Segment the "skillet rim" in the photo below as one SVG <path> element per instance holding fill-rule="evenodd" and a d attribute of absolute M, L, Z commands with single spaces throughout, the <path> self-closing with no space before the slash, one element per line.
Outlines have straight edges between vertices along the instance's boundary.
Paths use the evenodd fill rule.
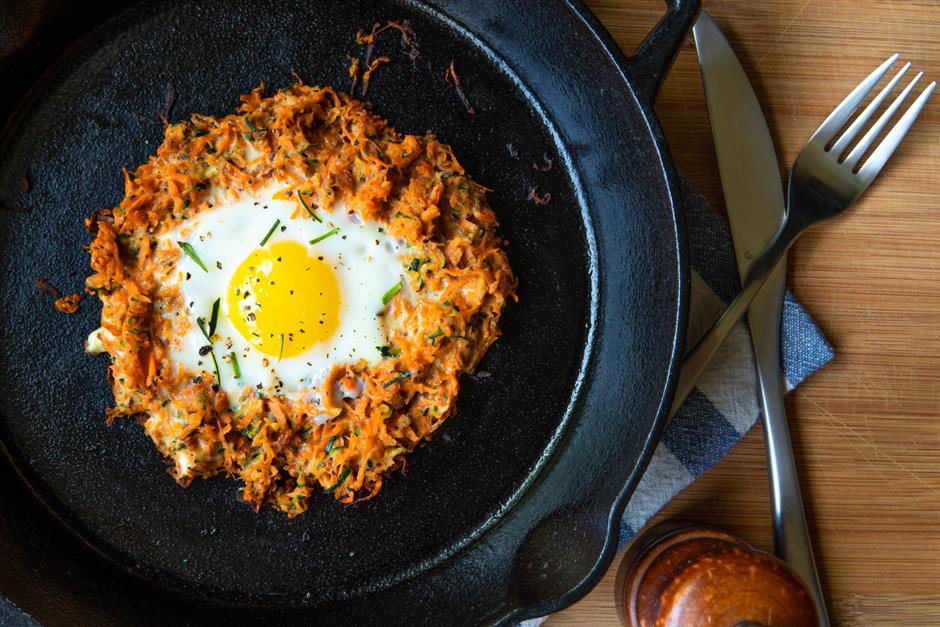
<path fill-rule="evenodd" d="M 653 140 L 666 185 L 675 232 L 678 301 L 671 361 L 658 410 L 641 451 L 621 490 L 609 508 L 604 546 L 594 565 L 577 585 L 553 600 L 526 606 L 521 605 L 499 617 L 496 622 L 503 626 L 518 621 L 542 617 L 570 606 L 590 592 L 607 571 L 617 550 L 617 544 L 611 541 L 617 536 L 625 507 L 646 470 L 666 426 L 667 413 L 671 405 L 685 348 L 689 301 L 690 266 L 688 259 L 688 239 L 680 209 L 678 175 L 669 147 L 654 108 L 656 97 L 681 43 L 685 40 L 700 10 L 700 0 L 665 0 L 667 12 L 648 34 L 646 40 L 637 47 L 635 56 L 626 55 L 597 16 L 589 9 L 584 0 L 561 0 L 584 24 L 594 36 L 596 42 L 619 71 L 620 77 L 634 95 L 647 123 L 646 130 Z M 639 87 L 634 67 L 644 43 L 651 40 L 671 12 L 678 14 L 684 10 L 688 21 L 678 41 L 668 42 L 678 47 L 673 51 L 658 50 L 659 55 L 672 55 L 659 60 L 662 74 L 648 79 L 645 86 Z"/>

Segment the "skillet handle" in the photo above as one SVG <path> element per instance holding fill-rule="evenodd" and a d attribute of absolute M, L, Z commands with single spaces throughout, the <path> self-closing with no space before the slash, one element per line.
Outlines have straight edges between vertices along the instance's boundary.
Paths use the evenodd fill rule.
<path fill-rule="evenodd" d="M 632 56 L 628 57 L 625 69 L 636 88 L 640 99 L 650 105 L 654 104 L 666 74 L 672 65 L 687 34 L 698 15 L 700 8 L 700 0 L 666 0 L 667 10 L 664 16 L 650 32 Z"/>

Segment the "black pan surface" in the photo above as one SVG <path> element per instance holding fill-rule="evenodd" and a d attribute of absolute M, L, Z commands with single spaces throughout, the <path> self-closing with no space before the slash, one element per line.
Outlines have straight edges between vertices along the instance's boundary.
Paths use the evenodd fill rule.
<path fill-rule="evenodd" d="M 342 623 L 491 622 L 534 616 L 570 603 L 588 589 L 610 557 L 619 515 L 652 450 L 668 399 L 684 330 L 686 272 L 671 167 L 651 106 L 656 87 L 696 10 L 695 2 L 677 2 L 636 60 L 625 61 L 586 10 L 576 3 L 514 0 L 426 3 L 370 1 L 209 2 L 137 4 L 98 28 L 75 47 L 34 87 L 7 127 L 0 148 L 0 192 L 9 210 L 0 213 L 0 442 L 22 478 L 71 532 L 117 566 L 140 577 L 134 594 L 171 599 L 178 616 L 228 620 L 320 618 Z M 362 55 L 354 34 L 376 23 L 407 19 L 418 35 L 418 55 L 409 55 L 393 29 L 380 36 L 377 52 L 393 59 L 375 73 L 365 99 L 403 132 L 433 132 L 452 147 L 467 171 L 488 188 L 520 284 L 519 303 L 506 309 L 503 334 L 481 365 L 484 376 L 463 379 L 457 415 L 410 458 L 407 475 L 392 475 L 377 499 L 347 507 L 323 496 L 293 521 L 267 508 L 258 513 L 237 497 L 238 485 L 221 477 L 178 487 L 139 426 L 127 420 L 106 427 L 103 412 L 110 402 L 103 360 L 85 356 L 81 341 L 96 326 L 101 307 L 88 298 L 77 315 L 65 318 L 35 288 L 35 279 L 46 279 L 65 293 L 80 289 L 88 268 L 82 219 L 95 208 L 116 205 L 122 194 L 121 165 L 132 169 L 156 149 L 163 137 L 158 112 L 177 120 L 193 113 L 224 114 L 237 108 L 239 95 L 263 82 L 272 90 L 295 80 L 349 89 L 349 57 Z M 452 60 L 474 114 L 442 76 Z M 543 206 L 527 200 L 532 188 L 552 199 Z M 159 618 L 143 605 L 134 622 Z M 554 166 L 539 171 L 545 154 Z"/>

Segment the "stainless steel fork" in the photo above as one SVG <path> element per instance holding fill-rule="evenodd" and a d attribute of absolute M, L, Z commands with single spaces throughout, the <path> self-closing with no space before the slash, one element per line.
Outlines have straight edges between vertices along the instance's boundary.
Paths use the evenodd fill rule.
<path fill-rule="evenodd" d="M 873 182 L 912 126 L 936 86 L 935 80 L 925 88 L 860 166 L 859 161 L 871 148 L 922 76 L 922 71 L 908 84 L 846 156 L 842 155 L 910 66 L 906 64 L 900 71 L 845 130 L 842 134 L 838 134 L 861 104 L 900 56 L 895 54 L 885 61 L 858 85 L 826 119 L 811 137 L 797 157 L 791 169 L 788 188 L 786 218 L 777 233 L 751 267 L 742 285 L 742 290 L 711 328 L 687 354 L 683 364 L 670 414 L 670 419 L 682 404 L 713 357 L 772 273 L 777 264 L 800 235 L 815 224 L 838 215 L 850 207 Z"/>

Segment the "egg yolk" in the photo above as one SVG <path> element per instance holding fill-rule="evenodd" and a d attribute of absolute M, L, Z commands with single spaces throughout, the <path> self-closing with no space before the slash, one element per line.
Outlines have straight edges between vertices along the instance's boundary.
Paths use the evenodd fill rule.
<path fill-rule="evenodd" d="M 299 354 L 332 335 L 338 327 L 340 302 L 340 293 L 337 280 L 330 265 L 319 257 L 311 257 L 303 244 L 292 241 L 279 241 L 253 251 L 236 270 L 228 287 L 226 296 L 227 316 L 244 338 L 260 351 L 276 358 L 289 357 Z"/>

